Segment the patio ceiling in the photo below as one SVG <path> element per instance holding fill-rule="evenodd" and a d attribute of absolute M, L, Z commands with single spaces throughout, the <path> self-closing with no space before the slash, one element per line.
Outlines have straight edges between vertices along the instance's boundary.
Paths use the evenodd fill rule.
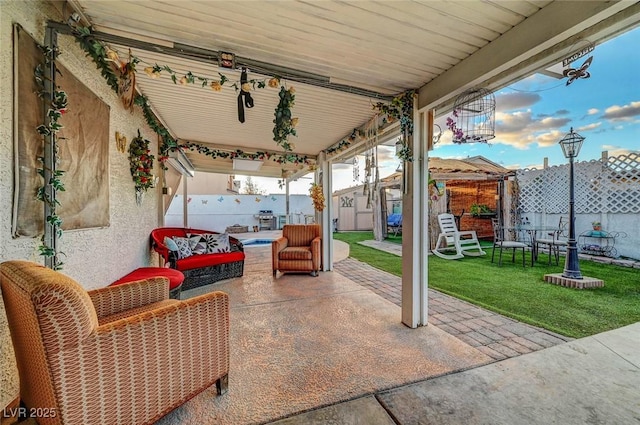
<path fill-rule="evenodd" d="M 69 4 L 125 59 L 129 50 L 142 61 L 137 70 L 154 64 L 168 65 L 180 76 L 188 72 L 211 79 L 222 72 L 233 81 L 239 81 L 240 70 L 222 70 L 217 67 L 218 51 L 235 53 L 237 64 L 249 67 L 249 79 L 280 75 L 287 86 L 295 86 L 296 98 L 293 114 L 300 118 L 296 137 L 290 137 L 296 154 L 314 156 L 350 135 L 353 129 L 365 125 L 373 115 L 372 104 L 411 89 L 420 89 L 420 107 L 447 107 L 456 94 L 467 88 L 481 85 L 494 89 L 551 64 L 567 54 L 581 36 L 593 42 L 611 36 L 640 21 L 639 2 L 555 2 L 544 0 L 516 1 L 348 1 L 208 1 L 119 1 L 69 0 Z M 227 85 L 219 93 L 197 84 L 185 86 L 174 84 L 166 74 L 154 80 L 143 72 L 137 72 L 138 90 L 148 98 L 154 111 L 174 137 L 183 142 L 190 141 L 221 150 L 265 151 L 282 152 L 272 139 L 274 109 L 278 102 L 278 90 L 269 88 L 252 90 L 255 107 L 245 110 L 246 122 L 242 124 L 237 119 L 237 92 Z M 283 164 L 267 163 L 256 172 L 234 172 L 231 160 L 212 159 L 200 154 L 186 152 L 199 171 L 281 177 Z"/>

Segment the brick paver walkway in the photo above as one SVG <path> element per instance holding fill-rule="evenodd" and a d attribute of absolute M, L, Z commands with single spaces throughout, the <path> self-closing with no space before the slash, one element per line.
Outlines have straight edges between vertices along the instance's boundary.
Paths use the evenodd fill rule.
<path fill-rule="evenodd" d="M 497 360 L 516 356 L 563 343 L 572 339 L 536 327 L 525 324 L 431 289 L 428 290 L 429 313 L 428 322 L 443 330 Z M 334 270 L 399 306 L 401 305 L 401 278 L 354 259 L 349 258 L 334 263 Z"/>

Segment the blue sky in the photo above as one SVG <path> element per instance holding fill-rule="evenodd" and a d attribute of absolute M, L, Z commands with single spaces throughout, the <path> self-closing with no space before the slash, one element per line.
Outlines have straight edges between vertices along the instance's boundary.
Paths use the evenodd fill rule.
<path fill-rule="evenodd" d="M 557 142 L 572 128 L 586 139 L 577 160 L 581 161 L 600 158 L 602 151 L 608 151 L 611 156 L 640 150 L 640 57 L 637 53 L 640 42 L 640 27 L 615 38 L 595 47 L 592 62 L 588 69 L 591 75 L 589 79 L 579 79 L 567 86 L 566 79 L 560 80 L 540 74 L 536 74 L 508 87 L 496 92 L 496 138 L 490 141 L 489 146 L 483 144 L 455 145 L 451 144 L 451 131 L 443 133 L 443 143 L 439 143 L 431 154 L 435 156 L 462 158 L 469 156 L 482 155 L 508 168 L 541 167 L 546 156 L 551 166 L 567 162 Z M 576 68 L 581 67 L 588 55 L 573 62 L 570 66 Z"/>
<path fill-rule="evenodd" d="M 570 67 L 579 68 L 589 56 L 594 56 L 588 70 L 590 78 L 577 80 L 567 86 L 565 78 L 561 80 L 539 74 L 533 75 L 496 92 L 496 137 L 487 144 L 478 143 L 459 145 L 451 143 L 452 135 L 444 123 L 449 114 L 438 117 L 436 121 L 444 131 L 442 137 L 429 156 L 445 158 L 463 158 L 480 155 L 509 168 L 542 167 L 545 156 L 551 165 L 559 165 L 567 162 L 558 144 L 559 140 L 570 131 L 571 127 L 585 139 L 577 161 L 584 161 L 600 158 L 604 150 L 611 156 L 640 151 L 640 56 L 637 52 L 640 45 L 640 27 L 596 46 L 594 51 L 572 63 Z M 378 151 L 381 177 L 387 176 L 395 171 L 399 163 L 391 147 L 379 147 Z M 357 185 L 352 179 L 353 171 L 351 165 L 339 165 L 334 167 L 334 190 Z M 282 193 L 275 179 L 253 178 L 257 183 L 269 193 Z M 308 193 L 310 180 L 304 179 L 290 185 L 290 193 Z M 365 176 L 362 168 L 359 176 Z"/>

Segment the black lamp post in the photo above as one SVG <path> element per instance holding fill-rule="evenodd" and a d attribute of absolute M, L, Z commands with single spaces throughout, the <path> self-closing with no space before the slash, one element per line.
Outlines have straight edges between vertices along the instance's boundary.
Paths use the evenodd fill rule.
<path fill-rule="evenodd" d="M 562 277 L 576 279 L 581 279 L 583 278 L 580 270 L 575 232 L 574 190 L 574 159 L 578 154 L 585 138 L 574 132 L 572 127 L 570 132 L 561 139 L 559 143 L 563 151 L 564 156 L 569 159 L 569 235 L 567 243 L 567 253 L 565 261 L 565 265 Z"/>

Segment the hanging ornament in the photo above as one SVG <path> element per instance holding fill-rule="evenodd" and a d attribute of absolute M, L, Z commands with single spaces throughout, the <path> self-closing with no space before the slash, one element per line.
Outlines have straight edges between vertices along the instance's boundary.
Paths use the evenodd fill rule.
<path fill-rule="evenodd" d="M 576 69 L 572 68 L 568 68 L 563 71 L 563 76 L 568 78 L 566 85 L 567 86 L 574 82 L 575 80 L 580 79 L 586 79 L 590 77 L 590 73 L 587 71 L 593 59 L 593 56 L 590 56 L 580 67 Z"/>
<path fill-rule="evenodd" d="M 135 92 L 136 77 L 135 70 L 135 63 L 132 59 L 131 52 L 129 49 L 129 60 L 127 63 L 123 63 L 116 59 L 114 64 L 119 72 L 118 93 L 125 108 L 133 112 L 134 101 L 136 93 Z"/>
<path fill-rule="evenodd" d="M 353 169 L 353 180 L 354 182 L 358 182 L 360 178 L 359 163 L 357 156 L 354 156 L 352 163 Z"/>
<path fill-rule="evenodd" d="M 446 126 L 453 132 L 452 141 L 457 144 L 478 142 L 485 143 L 489 140 L 495 138 L 495 112 L 496 104 L 494 94 L 489 90 L 481 88 L 467 90 L 458 96 L 454 103 L 452 117 L 447 118 Z"/>
<path fill-rule="evenodd" d="M 129 147 L 129 153 L 130 171 L 135 185 L 136 197 L 136 204 L 141 205 L 143 198 L 143 193 L 155 186 L 155 179 L 152 173 L 154 157 L 151 153 L 149 146 L 150 142 L 142 137 L 138 129 L 138 136 L 133 139 Z"/>
<path fill-rule="evenodd" d="M 241 73 L 240 88 L 240 92 L 237 99 L 238 109 L 238 118 L 241 124 L 245 122 L 245 118 L 244 107 L 250 108 L 254 108 L 254 102 L 250 94 L 251 86 L 248 82 L 247 73 L 247 68 L 243 66 Z"/>

